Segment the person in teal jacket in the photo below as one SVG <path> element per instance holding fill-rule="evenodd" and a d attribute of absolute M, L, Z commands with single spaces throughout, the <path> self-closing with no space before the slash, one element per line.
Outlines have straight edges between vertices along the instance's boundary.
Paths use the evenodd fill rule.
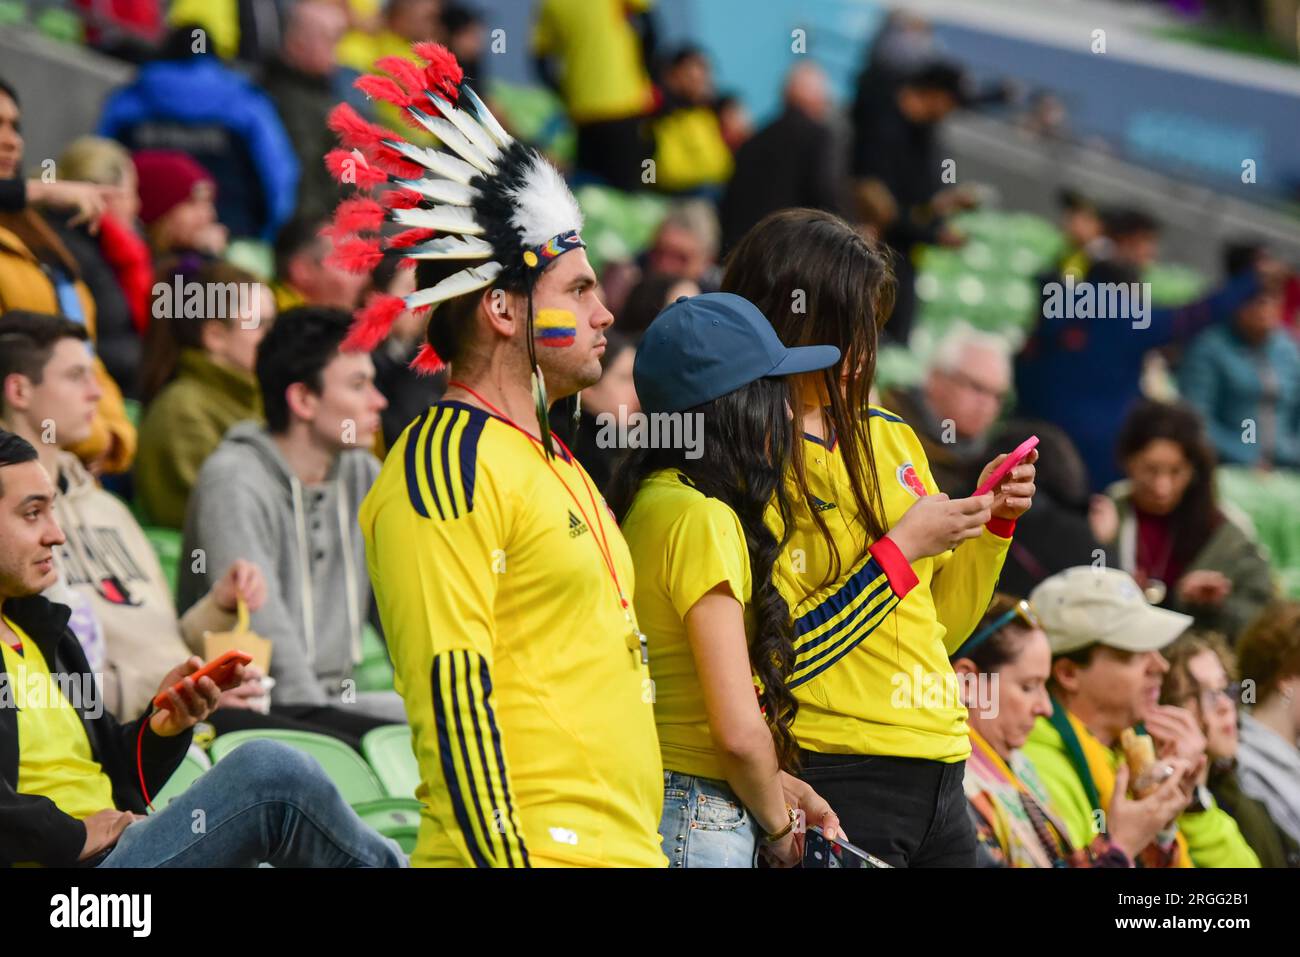
<path fill-rule="evenodd" d="M 1282 298 L 1277 287 L 1261 286 L 1259 292 L 1236 310 L 1231 324 L 1208 329 L 1190 346 L 1179 371 L 1179 388 L 1183 395 L 1206 419 L 1208 430 L 1219 458 L 1226 463 L 1265 467 L 1300 467 L 1300 347 L 1282 328 Z"/>
<path fill-rule="evenodd" d="M 1162 681 L 1170 666 L 1160 652 L 1189 627 L 1191 617 L 1150 606 L 1131 576 L 1117 569 L 1084 566 L 1069 569 L 1045 580 L 1031 593 L 1030 603 L 1052 646 L 1052 717 L 1039 718 L 1022 750 L 1033 764 L 1075 846 L 1086 846 L 1096 834 L 1107 832 L 1107 812 L 1116 793 L 1140 781 L 1119 748 L 1122 733 L 1140 722 L 1154 743 L 1156 778 L 1164 774 L 1164 781 L 1139 801 L 1165 821 L 1157 839 L 1137 856 L 1139 867 L 1259 867 L 1259 860 L 1234 821 L 1199 783 L 1206 761 L 1206 738 L 1186 709 L 1158 704 Z"/>

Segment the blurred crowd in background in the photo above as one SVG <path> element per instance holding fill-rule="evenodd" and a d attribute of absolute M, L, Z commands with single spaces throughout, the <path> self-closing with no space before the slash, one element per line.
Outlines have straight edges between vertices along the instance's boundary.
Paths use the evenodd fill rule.
<path fill-rule="evenodd" d="M 425 332 L 407 313 L 373 355 L 373 375 L 330 365 L 350 312 L 374 290 L 401 295 L 414 289 L 414 270 L 389 261 L 362 275 L 339 267 L 326 225 L 340 195 L 323 159 L 337 144 L 326 114 L 343 99 L 374 121 L 411 133 L 387 107 L 352 88 L 355 77 L 424 39 L 446 43 L 516 136 L 546 145 L 580 197 L 606 304 L 615 315 L 601 383 L 584 392 L 574 451 L 603 486 L 618 450 L 597 445 L 599 416 L 638 409 L 631 371 L 639 334 L 675 298 L 716 289 L 728 248 L 768 213 L 797 205 L 835 212 L 890 247 L 898 283 L 894 312 L 881 331 L 877 401 L 915 427 L 942 490 L 967 495 L 988 458 L 1039 434 L 1038 496 L 1019 526 L 998 590 L 1023 597 L 1047 577 L 1078 564 L 1128 571 L 1152 603 L 1192 615 L 1208 649 L 1230 674 L 1232 646 L 1274 601 L 1300 592 L 1300 276 L 1266 241 L 1244 234 L 1218 252 L 1221 273 L 1160 282 L 1160 212 L 1075 189 L 1061 191 L 1057 223 L 1019 213 L 1012 194 L 993 207 L 979 185 L 945 177 L 942 127 L 962 111 L 1013 110 L 1027 130 L 1053 129 L 1059 105 L 1001 82 L 978 84 L 939 47 L 926 20 L 896 12 L 864 46 L 853 99 L 838 103 L 814 54 L 788 71 L 779 115 L 757 127 L 744 100 L 716 84 L 707 38 L 670 45 L 659 39 L 653 0 L 540 0 L 531 20 L 532 86 L 493 82 L 492 21 L 472 5 L 444 0 L 111 0 L 56 8 L 87 48 L 139 66 L 132 80 L 108 96 L 93 135 L 71 131 L 52 167 L 23 151 L 23 117 L 59 109 L 58 93 L 0 71 L 0 371 L 40 383 L 49 354 L 29 314 L 59 314 L 93 345 L 93 362 L 37 412 L 7 386 L 0 419 L 58 423 L 67 593 L 84 642 L 118 678 L 115 707 L 138 709 L 175 657 L 111 632 L 121 607 L 154 602 L 175 640 L 233 561 L 260 561 L 278 612 L 263 632 L 310 635 L 330 600 L 336 625 L 366 615 L 364 555 L 338 509 L 355 508 L 378 467 L 359 448 L 379 457 L 444 384 L 408 370 Z M 403 717 L 394 697 L 376 701 L 372 724 L 329 715 L 321 687 L 353 674 L 375 695 L 392 694 L 381 647 L 368 629 L 364 649 L 344 648 L 298 688 L 280 681 L 281 718 L 357 740 L 374 725 Z M 275 535 L 296 536 L 316 563 L 308 574 L 228 540 L 222 484 L 272 458 L 265 508 Z M 183 309 L 188 285 L 264 284 L 234 313 L 209 314 L 210 298 Z M 1167 1 L 1264 30 L 1285 4 Z M 1300 673 L 1300 619 L 1291 614 L 1268 633 L 1278 674 Z M 1053 288 L 1155 289 L 1122 301 L 1098 295 L 1093 311 L 1053 309 Z M 308 383 L 315 397 L 267 409 L 268 384 Z M 194 546 L 208 550 L 210 567 L 197 573 L 178 559 Z M 301 495 L 311 476 L 334 480 L 338 492 Z M 350 418 L 359 432 L 341 439 L 335 427 Z"/>

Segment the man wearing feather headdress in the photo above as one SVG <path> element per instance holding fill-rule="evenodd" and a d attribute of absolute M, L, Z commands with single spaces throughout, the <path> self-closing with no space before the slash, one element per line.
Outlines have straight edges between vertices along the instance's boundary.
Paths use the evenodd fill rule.
<path fill-rule="evenodd" d="M 579 208 L 559 173 L 536 151 L 513 139 L 488 112 L 447 50 L 434 44 L 414 45 L 423 65 L 391 56 L 375 63 L 388 76 L 362 76 L 359 88 L 398 107 L 414 127 L 437 136 L 442 148 L 415 147 L 340 105 L 330 118 L 345 147 L 326 158 L 335 175 L 369 193 L 341 202 L 332 229 L 338 263 L 369 270 L 385 255 L 401 255 L 417 265 L 417 291 L 403 298 L 376 295 L 360 311 L 345 348 L 373 350 L 402 309 L 428 310 L 426 342 L 414 364 L 427 372 L 450 366 L 446 396 L 411 423 L 394 446 L 360 513 L 369 569 L 413 735 L 425 812 L 413 863 L 434 866 L 664 866 L 657 829 L 662 799 L 662 777 L 644 640 L 630 604 L 634 589 L 631 560 L 615 521 L 589 476 L 549 428 L 548 405 L 597 382 L 610 314 L 595 296 L 596 277 L 585 255 Z"/>

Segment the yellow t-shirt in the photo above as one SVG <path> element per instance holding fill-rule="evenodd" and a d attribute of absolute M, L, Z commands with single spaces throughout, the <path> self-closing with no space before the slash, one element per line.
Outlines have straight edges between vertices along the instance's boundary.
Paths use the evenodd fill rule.
<path fill-rule="evenodd" d="M 647 636 L 655 703 L 654 710 L 664 768 L 685 774 L 719 780 L 724 776 L 715 751 L 695 663 L 684 623 L 684 615 L 702 596 L 721 583 L 728 586 L 733 596 L 747 609 L 752 589 L 748 551 L 743 529 L 735 512 L 723 502 L 700 493 L 676 468 L 653 473 L 642 483 L 622 527 L 636 572 L 637 586 L 635 601 L 638 619 Z"/>
<path fill-rule="evenodd" d="M 723 137 L 716 113 L 708 105 L 673 110 L 654 120 L 656 184 L 663 191 L 676 192 L 708 186 L 725 184 L 731 177 L 734 167 L 733 156 Z"/>
<path fill-rule="evenodd" d="M 504 421 L 463 403 L 443 401 L 426 410 L 396 441 L 360 511 L 369 571 L 410 724 L 421 774 L 422 824 L 413 863 L 424 866 L 667 866 L 657 833 L 664 790 L 648 670 L 598 545 L 605 540 L 630 607 L 636 584 L 629 552 L 608 508 L 578 462 L 558 457 L 548 465 L 537 442 Z"/>
<path fill-rule="evenodd" d="M 111 781 L 93 755 L 85 729 L 80 717 L 50 674 L 48 665 L 36 644 L 6 616 L 5 622 L 21 640 L 23 651 L 21 655 L 1 639 L 0 650 L 8 676 L 8 691 L 17 710 L 19 753 L 18 793 L 47 797 L 65 814 L 80 819 L 114 807 Z"/>
<path fill-rule="evenodd" d="M 533 52 L 539 56 L 556 56 L 560 61 L 560 84 L 565 105 L 572 120 L 580 124 L 629 118 L 647 113 L 652 105 L 652 89 L 637 35 L 627 21 L 628 12 L 642 12 L 651 8 L 652 0 L 542 0 L 533 36 Z"/>
<path fill-rule="evenodd" d="M 830 554 L 807 509 L 796 508 L 795 528 L 774 573 L 796 619 L 796 668 L 790 683 L 801 705 L 793 728 L 802 748 L 825 753 L 878 754 L 957 762 L 970 755 L 966 713 L 948 657 L 973 630 L 989 603 L 1010 544 L 1009 531 L 993 523 L 1003 535 L 987 530 L 955 549 L 911 564 L 916 583 L 901 597 L 891 582 L 908 568 L 896 549 L 884 556 L 870 554 L 839 444 L 806 437 L 804 448 L 810 490 L 834 540 L 843 567 L 840 580 L 821 586 L 830 566 Z M 897 415 L 872 407 L 868 421 L 888 528 L 894 526 L 920 495 L 939 492 L 922 447 L 913 430 Z M 956 497 L 972 490 L 952 490 Z"/>

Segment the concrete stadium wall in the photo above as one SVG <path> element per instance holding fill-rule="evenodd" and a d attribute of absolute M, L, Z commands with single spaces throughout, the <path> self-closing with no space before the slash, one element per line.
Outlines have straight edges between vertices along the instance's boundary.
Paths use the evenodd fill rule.
<path fill-rule="evenodd" d="M 1205 185 L 1169 177 L 1100 150 L 1031 138 L 1007 121 L 991 117 L 967 116 L 949 121 L 944 132 L 946 149 L 955 160 L 958 182 L 984 182 L 997 189 L 999 206 L 1057 218 L 1056 191 L 1068 185 L 1106 203 L 1138 205 L 1162 222 L 1162 260 L 1186 263 L 1212 279 L 1221 273 L 1221 248 L 1226 241 L 1250 238 L 1264 240 L 1289 262 L 1300 263 L 1300 221 L 1270 205 L 1252 203 Z"/>
<path fill-rule="evenodd" d="M 59 43 L 28 29 L 8 28 L 0 31 L 0 75 L 16 89 L 21 100 L 25 145 L 25 166 L 28 175 L 39 175 L 43 159 L 55 159 L 68 142 L 77 136 L 94 132 L 104 100 L 111 91 L 131 78 L 134 68 L 85 48 Z"/>

